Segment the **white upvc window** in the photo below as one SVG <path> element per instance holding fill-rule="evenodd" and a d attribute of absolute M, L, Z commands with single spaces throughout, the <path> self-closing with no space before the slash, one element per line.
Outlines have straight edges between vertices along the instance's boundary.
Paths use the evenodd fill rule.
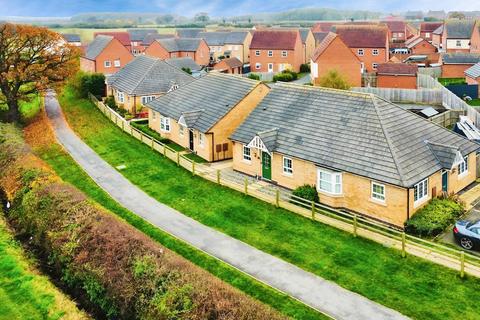
<path fill-rule="evenodd" d="M 372 63 L 372 68 L 376 70 L 378 66 L 378 64 L 376 63 Z"/>
<path fill-rule="evenodd" d="M 462 45 L 462 44 L 461 40 L 456 40 L 456 47 L 461 47 Z"/>
<path fill-rule="evenodd" d="M 342 172 L 335 172 L 328 170 L 319 168 L 317 174 L 318 183 L 317 184 L 317 189 L 320 191 L 335 195 L 342 195 Z"/>
<path fill-rule="evenodd" d="M 120 67 L 121 65 L 120 61 L 121 60 L 117 59 L 115 60 L 114 61 L 114 67 Z"/>
<path fill-rule="evenodd" d="M 385 189 L 385 185 L 374 182 L 372 182 L 371 187 L 371 195 L 372 199 L 380 201 L 385 202 L 386 196 Z"/>
<path fill-rule="evenodd" d="M 416 204 L 420 202 L 423 202 L 428 196 L 428 178 L 427 178 L 414 185 L 414 204 Z"/>
<path fill-rule="evenodd" d="M 425 33 L 425 38 L 430 38 L 431 34 L 428 32 Z"/>
<path fill-rule="evenodd" d="M 372 55 L 377 56 L 379 54 L 379 50 L 377 49 L 372 49 Z"/>
<path fill-rule="evenodd" d="M 124 103 L 125 99 L 124 97 L 124 93 L 119 91 L 117 92 L 117 96 L 119 103 Z"/>
<path fill-rule="evenodd" d="M 179 136 L 182 137 L 184 136 L 184 132 L 185 128 L 184 126 L 179 124 Z"/>
<path fill-rule="evenodd" d="M 268 51 L 268 57 L 273 57 L 273 51 L 269 50 L 271 51 Z"/>
<path fill-rule="evenodd" d="M 364 49 L 358 49 L 357 52 L 359 56 L 363 56 L 364 54 Z"/>
<path fill-rule="evenodd" d="M 287 174 L 288 175 L 292 175 L 293 173 L 293 163 L 291 158 L 283 156 L 283 173 Z"/>
<path fill-rule="evenodd" d="M 216 51 L 216 47 L 212 47 L 210 48 L 211 52 L 215 52 Z"/>
<path fill-rule="evenodd" d="M 143 105 L 145 105 L 149 103 L 150 101 L 154 100 L 154 96 L 145 96 L 141 97 L 142 106 Z"/>
<path fill-rule="evenodd" d="M 104 67 L 106 68 L 110 68 L 111 66 L 111 61 L 107 60 L 105 61 L 104 62 Z"/>
<path fill-rule="evenodd" d="M 458 166 L 458 175 L 459 177 L 468 174 L 468 156 L 467 156 L 465 157 L 464 158 L 464 162 L 460 163 Z"/>
<path fill-rule="evenodd" d="M 204 133 L 199 133 L 199 145 L 203 147 L 205 144 L 205 137 Z"/>
<path fill-rule="evenodd" d="M 287 51 L 282 51 L 281 55 L 283 56 L 281 57 L 287 57 L 288 53 Z"/>
<path fill-rule="evenodd" d="M 261 69 L 261 63 L 256 63 L 255 67 L 257 70 Z"/>
<path fill-rule="evenodd" d="M 255 52 L 255 56 L 260 56 L 260 50 L 256 50 Z"/>
<path fill-rule="evenodd" d="M 161 116 L 161 120 L 160 127 L 161 131 L 168 132 L 170 132 L 170 118 Z"/>
<path fill-rule="evenodd" d="M 251 160 L 251 148 L 247 147 L 249 146 L 243 145 L 243 160 L 247 162 L 250 162 Z"/>

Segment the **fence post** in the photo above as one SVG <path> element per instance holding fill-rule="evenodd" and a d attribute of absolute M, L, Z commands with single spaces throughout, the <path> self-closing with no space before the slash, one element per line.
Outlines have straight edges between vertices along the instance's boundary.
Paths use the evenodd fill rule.
<path fill-rule="evenodd" d="M 143 142 L 143 133 L 140 133 L 140 141 Z"/>
<path fill-rule="evenodd" d="M 125 131 L 124 128 L 125 121 L 122 121 L 122 130 Z"/>
<path fill-rule="evenodd" d="M 463 251 L 461 251 L 460 256 L 460 277 L 463 278 L 464 278 L 465 261 L 465 252 Z"/>
<path fill-rule="evenodd" d="M 358 222 L 357 219 L 357 215 L 354 215 L 353 218 L 353 236 L 356 237 L 357 237 L 357 226 Z"/>
<path fill-rule="evenodd" d="M 315 220 L 315 202 L 313 201 L 311 201 L 311 210 L 312 220 Z"/>
<path fill-rule="evenodd" d="M 133 136 L 133 128 L 134 127 L 130 126 L 130 135 Z"/>
<path fill-rule="evenodd" d="M 166 153 L 167 149 L 165 145 L 163 145 L 163 153 L 164 157 L 166 157 Z"/>
<path fill-rule="evenodd" d="M 154 149 L 154 140 L 155 139 L 151 138 L 151 148 Z"/>
<path fill-rule="evenodd" d="M 221 180 L 220 182 L 221 178 L 221 174 L 219 169 L 217 169 L 217 183 L 220 184 Z"/>
<path fill-rule="evenodd" d="M 245 195 L 248 195 L 248 180 L 246 177 L 244 180 L 244 191 Z"/>
<path fill-rule="evenodd" d="M 276 192 L 275 199 L 275 203 L 277 208 L 279 207 L 280 193 L 279 189 L 277 187 Z"/>
<path fill-rule="evenodd" d="M 177 166 L 181 165 L 180 164 L 180 152 L 177 152 Z"/>
<path fill-rule="evenodd" d="M 402 232 L 402 255 L 401 253 L 402 258 L 405 258 L 406 256 L 406 236 L 405 232 Z"/>
<path fill-rule="evenodd" d="M 195 161 L 192 161 L 192 174 L 194 177 L 195 173 Z"/>

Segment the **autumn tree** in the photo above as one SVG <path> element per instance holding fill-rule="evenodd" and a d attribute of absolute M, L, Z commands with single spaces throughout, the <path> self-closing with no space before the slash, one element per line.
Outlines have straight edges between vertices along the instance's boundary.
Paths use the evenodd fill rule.
<path fill-rule="evenodd" d="M 5 23 L 0 25 L 0 103 L 6 104 L 5 121 L 10 122 L 16 122 L 20 119 L 19 101 L 28 101 L 32 94 L 42 92 L 49 88 L 56 88 L 61 85 L 78 70 L 78 57 L 79 53 L 77 49 L 68 45 L 59 34 L 42 27 Z"/>
<path fill-rule="evenodd" d="M 330 70 L 329 72 L 319 79 L 319 83 L 318 81 L 319 86 L 324 87 L 337 89 L 348 90 L 350 89 L 350 85 L 345 77 L 340 74 L 337 70 Z"/>

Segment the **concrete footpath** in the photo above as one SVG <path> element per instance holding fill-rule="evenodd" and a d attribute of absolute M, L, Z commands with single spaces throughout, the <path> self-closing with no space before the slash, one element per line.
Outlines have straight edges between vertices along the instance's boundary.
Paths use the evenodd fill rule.
<path fill-rule="evenodd" d="M 123 206 L 154 225 L 195 247 L 208 253 L 263 282 L 336 319 L 362 320 L 379 319 L 408 319 L 395 311 L 345 289 L 332 282 L 326 280 L 242 242 L 206 226 L 155 200 L 130 182 L 86 145 L 70 128 L 63 117 L 61 109 L 53 91 L 45 96 L 45 105 L 48 116 L 54 128 L 56 137 L 66 150 L 94 181 Z"/>

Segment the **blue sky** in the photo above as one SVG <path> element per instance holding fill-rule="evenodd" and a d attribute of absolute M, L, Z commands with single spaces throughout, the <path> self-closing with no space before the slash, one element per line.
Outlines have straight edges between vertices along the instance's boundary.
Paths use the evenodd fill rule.
<path fill-rule="evenodd" d="M 0 16 L 48 16 L 52 17 L 69 16 L 84 12 L 148 12 L 171 13 L 187 16 L 192 16 L 197 12 L 204 11 L 208 12 L 213 16 L 225 16 L 238 15 L 256 12 L 272 12 L 304 7 L 323 7 L 343 9 L 357 9 L 376 10 L 388 12 L 395 12 L 409 10 L 476 10 L 480 10 L 480 0 L 424 0 L 420 1 L 406 0 L 367 0 L 354 2 L 350 0 L 328 0 L 324 1 L 306 0 L 273 0 L 267 1 L 263 0 L 0 0 Z"/>

